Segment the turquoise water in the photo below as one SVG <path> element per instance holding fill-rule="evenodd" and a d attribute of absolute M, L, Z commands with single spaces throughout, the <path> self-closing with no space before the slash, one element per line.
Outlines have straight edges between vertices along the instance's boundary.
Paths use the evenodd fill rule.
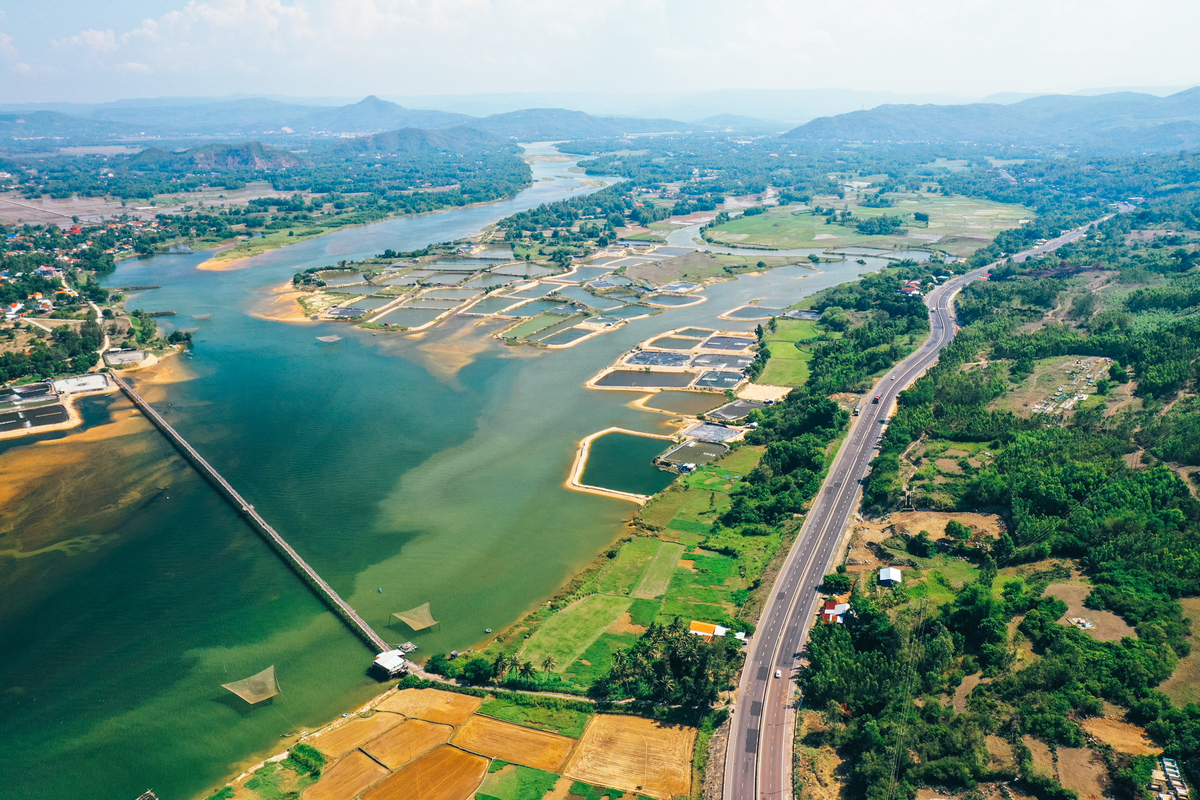
<path fill-rule="evenodd" d="M 178 254 L 122 263 L 110 283 L 162 285 L 130 301 L 132 307 L 172 308 L 197 329 L 193 354 L 179 359 L 194 377 L 164 386 L 135 378 L 168 419 L 386 639 L 411 638 L 386 626 L 390 613 L 429 601 L 442 626 L 414 637 L 422 654 L 469 647 L 536 606 L 612 541 L 635 509 L 627 503 L 564 489 L 577 441 L 610 425 L 663 433 L 664 415 L 628 408 L 626 394 L 585 390 L 581 385 L 624 351 L 658 331 L 688 325 L 719 327 L 715 314 L 766 294 L 800 295 L 855 275 L 853 264 L 814 279 L 781 270 L 708 289 L 715 302 L 638 321 L 564 351 L 504 347 L 468 318 L 452 318 L 422 336 L 376 335 L 338 323 L 277 323 L 251 316 L 252 307 L 298 270 L 458 238 L 522 208 L 566 196 L 576 183 L 564 172 L 557 181 L 539 181 L 514 201 L 345 230 L 254 258 L 248 269 L 223 273 L 196 270 L 204 255 Z M 123 399 L 105 396 L 82 404 L 89 430 L 0 443 L 0 467 L 16 494 L 0 508 L 0 547 L 27 557 L 0 556 L 0 740 L 6 745 L 0 773 L 5 798 L 126 800 L 151 787 L 165 800 L 193 798 L 281 744 L 280 736 L 323 723 L 381 691 L 364 672 L 372 655 Z M 218 685 L 253 673 L 274 663 L 284 692 L 269 706 L 245 714 Z M 315 339 L 333 333 L 344 337 L 331 345 Z"/>
<path fill-rule="evenodd" d="M 659 470 L 651 461 L 673 443 L 669 440 L 638 436 L 620 432 L 612 432 L 596 438 L 590 444 L 588 461 L 580 480 L 581 484 L 648 496 L 663 490 L 673 482 L 675 474 Z"/>

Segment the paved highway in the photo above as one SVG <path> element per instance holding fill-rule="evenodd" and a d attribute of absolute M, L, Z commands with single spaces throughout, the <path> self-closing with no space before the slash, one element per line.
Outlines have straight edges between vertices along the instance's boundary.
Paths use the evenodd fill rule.
<path fill-rule="evenodd" d="M 791 798 L 792 720 L 788 712 L 794 700 L 794 679 L 804 639 L 817 611 L 818 587 L 836 559 L 844 530 L 859 504 L 860 490 L 898 393 L 915 381 L 938 357 L 940 351 L 957 332 L 952 299 L 962 287 L 997 264 L 956 277 L 930 291 L 924 300 L 930 311 L 931 335 L 925 344 L 882 378 L 865 398 L 860 415 L 852 420 L 850 431 L 834 461 L 781 570 L 747 651 L 747 658 L 739 686 L 727 749 L 723 797 L 727 800 Z M 1013 257 L 1017 261 L 1051 251 L 1086 234 L 1094 222 Z"/>

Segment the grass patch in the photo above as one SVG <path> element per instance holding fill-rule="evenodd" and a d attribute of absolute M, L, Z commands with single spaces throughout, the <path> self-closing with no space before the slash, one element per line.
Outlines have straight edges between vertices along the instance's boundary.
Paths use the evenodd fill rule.
<path fill-rule="evenodd" d="M 611 798 L 611 800 L 617 800 L 625 796 L 625 790 L 611 789 L 593 786 L 579 781 L 574 781 L 569 791 L 570 796 L 578 798 L 581 800 L 604 800 L 604 798 Z"/>
<path fill-rule="evenodd" d="M 653 622 L 659 611 L 662 605 L 661 601 L 650 599 L 644 599 L 640 598 L 633 601 L 628 611 L 630 615 L 632 624 L 647 627 Z"/>
<path fill-rule="evenodd" d="M 737 565 L 734 559 L 726 556 L 690 555 L 695 571 L 690 577 L 693 583 L 704 586 L 719 586 L 724 587 L 729 578 L 735 574 Z"/>
<path fill-rule="evenodd" d="M 630 607 L 631 599 L 597 594 L 589 596 L 556 613 L 526 642 L 520 657 L 522 661 L 528 660 L 540 666 L 548 655 L 554 658 L 555 670 L 561 672 L 578 659 L 587 648 L 623 613 Z"/>
<path fill-rule="evenodd" d="M 659 542 L 659 546 L 654 557 L 646 568 L 634 593 L 636 597 L 643 598 L 657 597 L 666 591 L 670 583 L 672 574 L 683 552 L 683 545 L 667 542 Z"/>
<path fill-rule="evenodd" d="M 590 715 L 576 710 L 558 707 L 553 698 L 540 698 L 545 702 L 541 705 L 515 703 L 506 698 L 490 696 L 484 700 L 477 713 L 522 726 L 555 733 L 572 738 L 579 738 L 583 733 Z"/>
<path fill-rule="evenodd" d="M 531 768 L 512 764 L 512 769 L 492 772 L 487 776 L 475 797 L 479 800 L 541 800 L 556 784 L 559 776 L 554 774 Z"/>
<path fill-rule="evenodd" d="M 628 650 L 637 640 L 639 635 L 632 633 L 604 633 L 584 652 L 580 658 L 566 669 L 564 676 L 582 685 L 590 685 L 609 672 L 614 654 L 619 651 Z"/>
<path fill-rule="evenodd" d="M 659 540 L 643 537 L 636 537 L 620 548 L 616 557 L 612 559 L 602 572 L 598 582 L 600 592 L 615 595 L 626 595 L 630 594 L 647 566 L 653 558 L 660 544 Z"/>

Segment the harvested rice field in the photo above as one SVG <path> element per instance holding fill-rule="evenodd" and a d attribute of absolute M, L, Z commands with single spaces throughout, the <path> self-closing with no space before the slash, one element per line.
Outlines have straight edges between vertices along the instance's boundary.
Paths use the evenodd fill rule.
<path fill-rule="evenodd" d="M 484 757 L 469 753 L 449 745 L 443 745 L 404 767 L 362 794 L 363 800 L 466 800 L 479 788 L 490 762 Z"/>
<path fill-rule="evenodd" d="M 696 729 L 680 726 L 664 726 L 652 720 L 625 716 L 597 715 L 584 733 L 563 774 L 569 778 L 600 786 L 612 787 L 664 800 L 690 792 L 693 747 Z"/>
<path fill-rule="evenodd" d="M 363 752 L 356 750 L 326 769 L 318 782 L 307 787 L 302 794 L 303 800 L 352 800 L 364 790 L 383 779 L 389 774 L 389 770 L 379 764 Z"/>
<path fill-rule="evenodd" d="M 471 752 L 550 772 L 559 772 L 575 744 L 575 740 L 544 731 L 523 727 L 487 717 L 473 716 L 459 731 L 454 739 L 454 745 Z"/>
<path fill-rule="evenodd" d="M 394 770 L 422 755 L 435 747 L 446 743 L 455 732 L 451 726 L 432 723 L 416 719 L 408 719 L 365 745 L 361 748 L 374 759 Z"/>
<path fill-rule="evenodd" d="M 352 717 L 345 723 L 314 738 L 312 744 L 331 758 L 337 758 L 375 738 L 387 730 L 400 724 L 404 720 L 401 716 L 391 713 L 377 712 L 369 717 Z"/>
<path fill-rule="evenodd" d="M 380 703 L 376 708 L 432 722 L 457 726 L 462 724 L 478 709 L 482 702 L 480 698 L 432 689 L 405 689 L 397 692 Z"/>

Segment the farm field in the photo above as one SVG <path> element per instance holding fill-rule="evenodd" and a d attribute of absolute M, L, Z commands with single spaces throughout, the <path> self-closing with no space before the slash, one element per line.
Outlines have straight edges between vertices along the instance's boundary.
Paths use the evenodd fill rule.
<path fill-rule="evenodd" d="M 673 573 L 679 561 L 684 549 L 683 545 L 670 542 L 659 542 L 657 551 L 647 566 L 634 592 L 634 597 L 647 599 L 660 596 L 667 590 Z"/>
<path fill-rule="evenodd" d="M 765 341 L 771 355 L 763 372 L 757 381 L 768 385 L 796 387 L 803 385 L 810 374 L 811 350 L 798 348 L 795 343 L 812 339 L 820 334 L 815 322 L 808 320 L 775 319 L 775 331 L 766 330 Z"/>
<path fill-rule="evenodd" d="M 631 604 L 631 599 L 597 594 L 586 597 L 569 606 L 553 616 L 529 639 L 522 651 L 520 658 L 541 665 L 548 656 L 553 658 L 556 665 L 555 669 L 560 672 L 577 659 Z"/>
<path fill-rule="evenodd" d="M 481 698 L 430 689 L 402 689 L 379 704 L 377 708 L 436 723 L 441 723 L 458 726 L 464 723 L 479 707 L 482 702 Z"/>
<path fill-rule="evenodd" d="M 404 721 L 403 717 L 397 714 L 376 711 L 370 718 L 351 717 L 349 721 L 313 739 L 313 745 L 331 758 L 336 758 L 357 748 Z"/>
<path fill-rule="evenodd" d="M 465 800 L 479 787 L 488 768 L 488 760 L 481 756 L 471 754 L 449 745 L 443 745 L 404 767 L 361 795 L 363 800 Z"/>
<path fill-rule="evenodd" d="M 581 712 L 568 709 L 517 704 L 503 697 L 488 697 L 477 713 L 526 727 L 547 731 L 571 738 L 580 738 L 591 715 Z"/>
<path fill-rule="evenodd" d="M 509 764 L 496 771 L 489 773 L 476 796 L 476 800 L 540 800 L 556 786 L 560 776 L 514 764 Z"/>
<path fill-rule="evenodd" d="M 405 721 L 364 745 L 362 749 L 374 759 L 394 770 L 439 745 L 446 743 L 454 733 L 454 729 L 450 726 L 432 723 L 416 719 L 406 719 Z"/>
<path fill-rule="evenodd" d="M 575 740 L 547 732 L 531 729 L 483 716 L 473 716 L 455 735 L 454 744 L 464 750 L 549 772 L 559 772 L 575 744 Z"/>
<path fill-rule="evenodd" d="M 598 715 L 592 722 L 569 761 L 564 775 L 572 779 L 602 786 L 609 786 L 664 800 L 690 793 L 692 748 L 696 730 L 679 726 L 665 726 L 647 719 L 606 715 Z"/>
<path fill-rule="evenodd" d="M 1020 206 L 957 196 L 947 197 L 910 193 L 888 193 L 894 204 L 891 208 L 869 208 L 858 205 L 854 198 L 814 198 L 814 204 L 832 206 L 840 210 L 845 206 L 853 213 L 848 225 L 825 224 L 825 217 L 787 206 L 770 209 L 766 213 L 751 217 L 740 217 L 709 231 L 715 244 L 790 249 L 812 247 L 834 248 L 863 245 L 891 249 L 933 246 L 956 255 L 968 255 L 991 240 L 1000 231 L 1016 227 L 1021 220 L 1033 217 L 1032 212 Z M 897 235 L 870 235 L 857 233 L 852 220 L 884 215 L 905 217 L 906 233 Z M 913 212 L 929 214 L 929 224 L 913 222 Z"/>
<path fill-rule="evenodd" d="M 389 774 L 389 770 L 378 763 L 361 751 L 354 751 L 324 771 L 319 781 L 306 788 L 302 794 L 303 800 L 352 800 L 369 787 L 381 780 Z"/>

